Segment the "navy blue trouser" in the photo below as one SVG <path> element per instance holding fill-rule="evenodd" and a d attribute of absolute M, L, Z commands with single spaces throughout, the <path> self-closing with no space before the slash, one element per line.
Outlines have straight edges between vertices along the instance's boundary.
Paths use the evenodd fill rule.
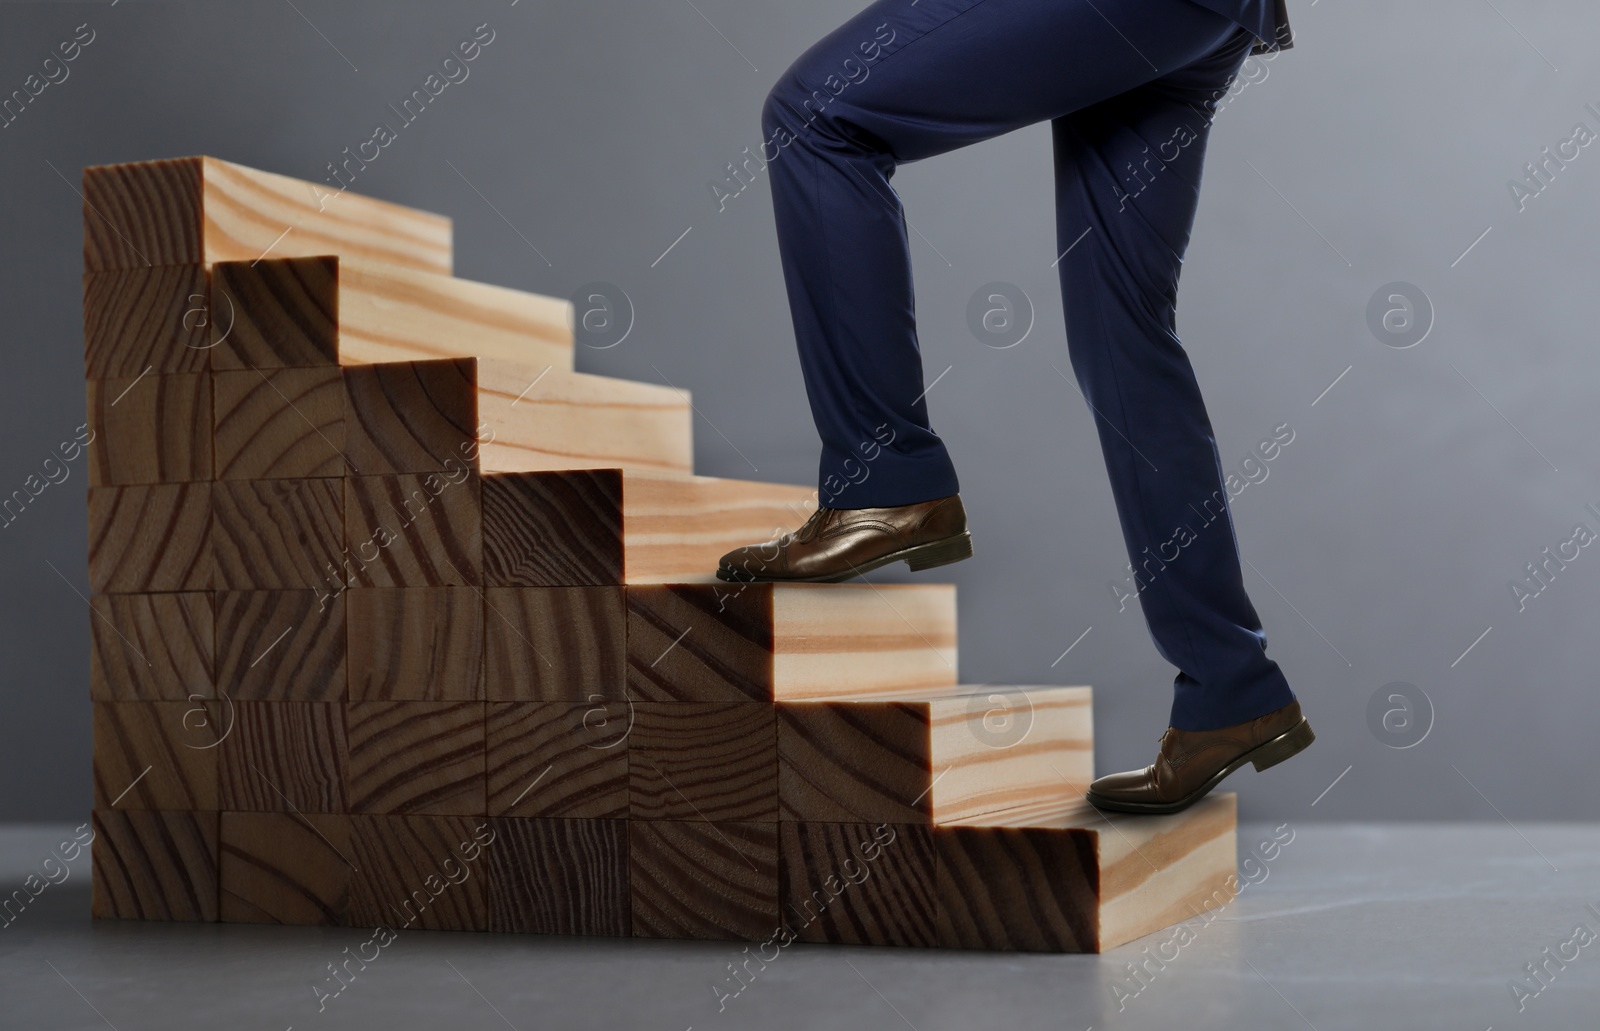
<path fill-rule="evenodd" d="M 1186 0 L 878 0 L 804 52 L 773 87 L 761 114 L 780 250 L 807 394 L 822 443 L 818 490 L 822 505 L 851 508 L 903 505 L 956 493 L 959 485 L 950 458 L 928 421 L 916 328 L 906 222 L 890 180 L 898 163 L 925 158 L 1048 119 L 1053 129 L 1059 267 L 1071 364 L 1094 415 L 1130 561 L 1143 587 L 1138 596 L 1157 650 L 1178 669 L 1171 725 L 1196 731 L 1239 723 L 1285 705 L 1294 697 L 1277 664 L 1265 655 L 1265 635 L 1244 587 L 1218 450 L 1191 364 L 1174 330 L 1177 283 L 1197 204 L 1210 118 L 1255 38 L 1231 19 Z"/>

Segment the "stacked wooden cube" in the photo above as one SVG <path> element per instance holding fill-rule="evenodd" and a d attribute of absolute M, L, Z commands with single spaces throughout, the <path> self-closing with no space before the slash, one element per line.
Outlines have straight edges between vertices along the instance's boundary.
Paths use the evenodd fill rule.
<path fill-rule="evenodd" d="M 86 168 L 84 296 L 91 464 L 89 555 L 94 725 L 94 915 L 108 917 L 1080 951 L 1097 951 L 1188 917 L 1222 889 L 1234 866 L 1234 797 L 1221 794 L 1175 818 L 1108 817 L 1080 802 L 1092 768 L 1089 688 L 962 686 L 956 677 L 955 588 L 944 584 L 728 585 L 710 575 L 721 553 L 797 526 L 816 503 L 808 488 L 694 476 L 689 398 L 683 391 L 574 372 L 571 307 L 564 301 L 454 278 L 447 218 L 203 157 Z"/>

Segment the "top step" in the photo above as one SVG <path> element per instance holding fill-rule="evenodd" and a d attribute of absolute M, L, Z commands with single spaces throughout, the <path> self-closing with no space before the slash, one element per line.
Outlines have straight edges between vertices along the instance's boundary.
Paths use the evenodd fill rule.
<path fill-rule="evenodd" d="M 235 260 L 253 261 L 268 254 L 278 258 L 333 254 L 448 275 L 452 272 L 452 223 L 448 217 L 306 181 L 201 156 L 85 167 L 82 180 L 85 230 L 83 267 L 88 271 Z"/>

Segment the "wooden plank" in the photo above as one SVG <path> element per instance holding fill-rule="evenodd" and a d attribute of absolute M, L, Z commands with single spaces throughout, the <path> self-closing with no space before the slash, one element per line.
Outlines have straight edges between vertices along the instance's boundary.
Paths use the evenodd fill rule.
<path fill-rule="evenodd" d="M 733 548 L 767 540 L 798 527 L 815 509 L 815 488 L 700 476 L 678 476 L 631 470 L 625 482 L 623 535 L 626 542 L 626 583 L 714 582 L 719 558 Z"/>
<path fill-rule="evenodd" d="M 618 470 L 586 470 L 582 471 L 497 474 L 483 476 L 483 555 L 486 586 L 605 586 L 623 583 L 622 507 L 622 472 Z"/>
<path fill-rule="evenodd" d="M 628 738 L 630 777 L 630 814 L 632 819 L 697 819 L 717 822 L 774 821 L 778 819 L 778 798 L 775 711 L 769 703 L 743 701 L 723 703 L 677 702 L 636 702 L 633 707 L 633 726 Z"/>
<path fill-rule="evenodd" d="M 348 629 L 349 669 L 349 696 L 351 701 L 475 701 L 484 698 L 484 612 L 480 592 L 474 588 L 442 587 L 410 588 L 353 588 L 343 593 Z"/>
<path fill-rule="evenodd" d="M 158 811 L 93 811 L 91 917 L 179 921 L 216 921 L 218 917 L 218 813 L 210 812 Z"/>
<path fill-rule="evenodd" d="M 347 453 L 344 390 L 338 368 L 286 368 L 214 372 L 215 478 L 221 480 L 335 477 L 346 475 Z"/>
<path fill-rule="evenodd" d="M 204 156 L 188 157 L 85 167 L 82 177 L 85 234 L 84 265 L 89 270 L 232 260 L 256 261 L 269 251 L 278 257 L 339 254 L 447 275 L 451 272 L 451 220 L 445 216 Z"/>
<path fill-rule="evenodd" d="M 141 266 L 83 274 L 83 312 L 85 335 L 85 371 L 87 379 L 110 379 L 137 376 L 148 371 L 153 374 L 203 372 L 209 367 L 213 328 L 208 309 L 209 279 L 205 265 L 187 264 Z"/>
<path fill-rule="evenodd" d="M 88 517 L 89 537 L 88 568 L 91 591 L 99 594 L 164 592 L 204 590 L 212 586 L 214 565 L 211 543 L 211 483 L 193 483 L 92 487 L 88 490 Z"/>
<path fill-rule="evenodd" d="M 791 934 L 803 941 L 869 945 L 930 946 L 936 944 L 935 866 L 930 827 L 923 825 L 907 825 L 784 821 L 780 823 L 780 914 Z"/>
<path fill-rule="evenodd" d="M 94 808 L 101 810 L 218 810 L 218 760 L 215 745 L 220 703 L 198 700 L 194 702 L 93 702 L 93 762 Z"/>
<path fill-rule="evenodd" d="M 225 810 L 315 813 L 347 813 L 345 792 L 347 757 L 344 705 L 324 702 L 242 701 L 234 704 L 232 728 L 219 747 L 220 805 Z"/>
<path fill-rule="evenodd" d="M 227 327 L 225 335 L 216 329 L 217 342 L 211 349 L 211 367 L 217 371 L 339 365 L 339 258 L 333 254 L 323 256 L 241 262 L 220 261 L 210 267 L 210 309 L 214 322 Z"/>
<path fill-rule="evenodd" d="M 623 587 L 489 588 L 484 590 L 484 680 L 486 696 L 490 701 L 594 701 L 623 698 L 626 693 L 626 619 Z"/>
<path fill-rule="evenodd" d="M 348 457 L 355 473 L 368 475 L 478 469 L 478 363 L 469 358 L 357 365 L 343 370 Z"/>
<path fill-rule="evenodd" d="M 501 846 L 501 838 L 486 820 L 476 817 L 425 815 L 361 815 L 351 816 L 354 872 L 351 877 L 349 924 L 368 928 L 456 930 L 489 930 L 487 902 L 488 860 Z"/>
<path fill-rule="evenodd" d="M 142 374 L 126 377 L 86 382 L 88 422 L 95 435 L 95 445 L 89 448 L 89 483 L 95 486 L 203 481 L 212 479 L 211 384 L 206 373 Z"/>
<path fill-rule="evenodd" d="M 297 925 L 341 925 L 347 922 L 353 857 L 350 818 L 343 815 L 224 812 L 220 814 L 219 881 L 219 917 L 221 921 Z"/>
<path fill-rule="evenodd" d="M 632 932 L 635 937 L 765 940 L 775 935 L 779 927 L 778 896 L 778 825 L 771 823 L 712 823 L 701 821 L 637 821 L 629 823 L 629 844 Z"/>
<path fill-rule="evenodd" d="M 497 837 L 488 851 L 490 930 L 522 933 L 627 936 L 630 932 L 630 901 L 628 855 L 628 821 L 612 819 L 530 819 L 503 817 L 490 820 Z"/>
<path fill-rule="evenodd" d="M 215 697 L 214 612 L 210 593 L 185 593 L 93 596 L 90 600 L 90 698 L 97 701 L 184 701 L 194 695 L 203 698 Z"/>
<path fill-rule="evenodd" d="M 592 703 L 548 702 L 489 702 L 487 708 L 487 763 L 488 811 L 491 816 L 594 818 L 626 818 L 629 814 L 629 773 L 627 740 L 632 717 L 625 703 L 596 701 Z"/>
<path fill-rule="evenodd" d="M 308 588 L 324 586 L 331 576 L 337 577 L 344 559 L 343 477 L 216 482 L 213 491 L 211 539 L 215 558 L 214 589 L 221 590 Z"/>
<path fill-rule="evenodd" d="M 773 592 L 772 584 L 756 584 L 742 590 L 727 590 L 707 584 L 633 585 L 626 588 L 628 629 L 627 684 L 632 696 L 650 701 L 733 701 L 770 700 L 773 696 Z"/>
<path fill-rule="evenodd" d="M 346 705 L 348 744 L 348 811 L 372 814 L 424 814 L 469 816 L 485 814 L 485 714 L 482 702 L 365 701 Z"/>
<path fill-rule="evenodd" d="M 437 473 L 345 478 L 344 485 L 345 534 L 351 548 L 345 567 L 351 584 L 370 587 L 473 586 L 482 583 L 483 535 L 479 477 L 463 474 L 459 476 Z"/>
<path fill-rule="evenodd" d="M 220 694 L 238 701 L 343 701 L 347 696 L 347 667 L 344 595 L 325 595 L 318 590 L 216 591 L 217 686 Z"/>

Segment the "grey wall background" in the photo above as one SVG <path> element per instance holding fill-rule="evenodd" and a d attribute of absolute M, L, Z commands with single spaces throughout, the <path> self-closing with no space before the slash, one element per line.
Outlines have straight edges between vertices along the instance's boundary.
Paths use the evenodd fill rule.
<path fill-rule="evenodd" d="M 1298 45 L 1263 65 L 1218 118 L 1180 300 L 1178 325 L 1206 393 L 1225 464 L 1234 469 L 1284 421 L 1296 437 L 1232 503 L 1250 588 L 1269 640 L 1320 735 L 1315 748 L 1267 775 L 1237 774 L 1245 815 L 1263 819 L 1593 819 L 1600 549 L 1585 548 L 1520 612 L 1507 583 L 1584 523 L 1600 532 L 1595 391 L 1600 149 L 1584 148 L 1519 212 L 1506 184 L 1583 122 L 1600 131 L 1600 9 L 1574 1 L 1289 0 Z M 83 422 L 79 173 L 84 165 L 203 153 L 315 181 L 481 23 L 495 29 L 494 43 L 354 184 L 357 191 L 451 215 L 459 276 L 562 296 L 595 279 L 619 285 L 636 305 L 636 327 L 622 346 L 579 353 L 580 370 L 677 385 L 694 391 L 701 473 L 811 483 L 817 449 L 794 353 L 764 178 L 718 211 L 707 184 L 758 140 L 764 92 L 795 55 L 860 7 L 860 0 L 522 0 L 516 3 L 326 2 L 122 3 L 0 5 L 0 92 L 10 93 L 84 22 L 96 35 L 69 70 L 0 135 L 0 254 L 6 373 L 0 380 L 0 493 L 9 494 Z M 1070 376 L 1056 282 L 1048 130 L 1041 125 L 901 170 L 895 179 L 911 221 L 924 352 L 932 419 L 957 459 L 978 557 L 926 576 L 959 584 L 962 680 L 975 684 L 1085 683 L 1095 686 L 1100 772 L 1146 764 L 1164 726 L 1174 670 L 1156 655 L 1135 604 L 1120 612 L 1108 586 L 1125 559 L 1093 424 Z M 90 806 L 84 475 L 82 463 L 0 533 L 1 819 L 79 820 Z M 975 289 L 994 280 L 1016 284 L 1033 300 L 1037 324 L 1021 345 L 997 350 L 973 338 L 964 312 Z M 1391 280 L 1415 284 L 1432 300 L 1433 326 L 1419 345 L 1397 349 L 1368 329 L 1368 299 Z M 1369 726 L 1369 698 L 1398 680 L 1431 699 L 1428 735 L 1418 745 Z"/>

